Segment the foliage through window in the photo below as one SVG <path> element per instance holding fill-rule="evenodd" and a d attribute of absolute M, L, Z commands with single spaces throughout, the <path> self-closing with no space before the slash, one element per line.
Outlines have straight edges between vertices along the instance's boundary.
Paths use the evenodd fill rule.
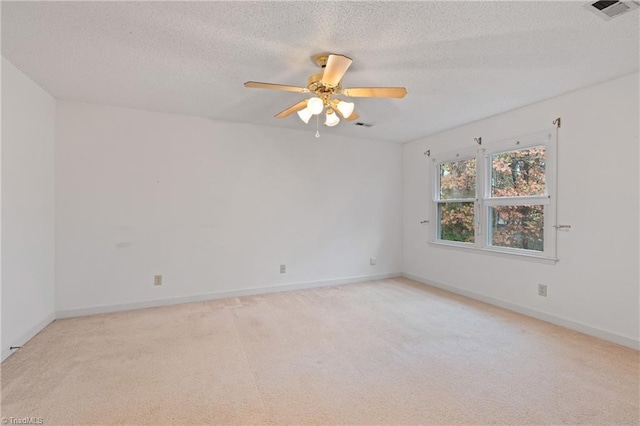
<path fill-rule="evenodd" d="M 476 248 L 546 257 L 555 257 L 555 235 L 551 230 L 555 220 L 554 167 L 549 166 L 549 154 L 555 150 L 555 132 L 549 131 L 524 140 L 514 140 L 474 152 L 461 152 L 444 155 L 442 160 L 435 159 L 436 169 L 436 184 L 433 198 L 436 222 L 433 226 L 435 241 Z"/>
<path fill-rule="evenodd" d="M 468 242 L 474 242 L 474 208 L 476 193 L 476 159 L 471 159 L 441 163 L 439 169 L 440 178 L 438 212 L 438 220 L 440 224 L 440 239 L 449 241 Z"/>
<path fill-rule="evenodd" d="M 517 248 L 527 250 L 544 251 L 544 209 L 542 204 L 531 204 L 536 202 L 536 197 L 542 202 L 546 201 L 545 192 L 545 178 L 546 150 L 545 145 L 533 147 L 489 155 L 489 163 L 491 167 L 490 181 L 491 185 L 490 195 L 492 199 L 496 200 L 496 204 L 490 207 L 489 222 L 490 245 L 501 247 Z M 508 198 L 513 197 L 534 197 L 529 199 L 520 198 L 514 206 Z"/>

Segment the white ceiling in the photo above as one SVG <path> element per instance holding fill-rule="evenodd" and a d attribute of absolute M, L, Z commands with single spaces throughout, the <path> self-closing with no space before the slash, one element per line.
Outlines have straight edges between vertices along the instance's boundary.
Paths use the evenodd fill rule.
<path fill-rule="evenodd" d="M 319 52 L 343 53 L 355 60 L 343 80 L 343 86 L 404 86 L 409 90 L 405 99 L 355 99 L 361 121 L 374 124 L 370 129 L 343 122 L 322 132 L 400 142 L 411 140 L 638 70 L 639 60 L 638 9 L 608 22 L 585 10 L 581 1 L 485 2 L 129 2 L 2 2 L 2 55 L 57 98 L 207 117 L 215 119 L 307 130 L 313 135 L 315 124 L 304 125 L 295 115 L 277 120 L 273 115 L 304 98 L 301 94 L 244 88 L 242 83 L 251 80 L 305 86 L 308 75 L 320 71 L 309 58 Z"/>

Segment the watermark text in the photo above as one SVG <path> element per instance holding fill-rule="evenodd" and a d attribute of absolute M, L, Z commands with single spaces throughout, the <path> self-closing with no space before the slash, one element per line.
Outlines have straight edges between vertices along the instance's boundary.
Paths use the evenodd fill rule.
<path fill-rule="evenodd" d="M 41 417 L 26 417 L 2 417 L 0 422 L 4 425 L 43 425 L 45 420 Z"/>

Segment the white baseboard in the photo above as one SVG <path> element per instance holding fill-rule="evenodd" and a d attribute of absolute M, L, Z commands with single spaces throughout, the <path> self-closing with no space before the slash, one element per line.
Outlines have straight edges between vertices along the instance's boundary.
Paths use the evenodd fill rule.
<path fill-rule="evenodd" d="M 605 340 L 638 350 L 640 350 L 640 341 L 635 339 L 597 328 L 583 323 L 540 311 L 535 310 L 468 290 L 453 286 L 437 281 L 407 273 L 403 273 L 402 276 L 421 283 L 487 303 L 496 306 L 563 327 Z"/>
<path fill-rule="evenodd" d="M 187 303 L 246 296 L 314 288 L 332 286 L 352 283 L 402 277 L 402 272 L 393 273 L 359 276 L 327 280 L 314 281 L 252 288 L 237 290 L 232 290 L 189 296 L 121 304 L 95 306 L 83 308 L 63 310 L 57 311 L 55 317 L 59 319 L 91 315 L 125 311 Z"/>
<path fill-rule="evenodd" d="M 56 319 L 56 315 L 52 313 L 48 315 L 41 321 L 13 342 L 9 342 L 9 346 L 2 348 L 1 357 L 1 362 L 20 349 L 10 350 L 10 347 L 22 346 L 26 343 L 52 322 Z"/>
<path fill-rule="evenodd" d="M 190 296 L 122 304 L 95 306 L 77 309 L 61 310 L 49 315 L 10 346 L 22 346 L 39 332 L 56 319 L 66 318 L 139 309 L 211 300 L 298 290 L 393 278 L 402 276 L 418 282 L 477 300 L 531 317 L 612 342 L 635 349 L 640 351 L 640 341 L 579 322 L 544 312 L 535 310 L 502 300 L 426 278 L 407 273 L 394 273 L 349 277 L 336 279 L 306 282 L 217 292 Z M 2 349 L 2 362 L 12 354 L 8 347 Z"/>

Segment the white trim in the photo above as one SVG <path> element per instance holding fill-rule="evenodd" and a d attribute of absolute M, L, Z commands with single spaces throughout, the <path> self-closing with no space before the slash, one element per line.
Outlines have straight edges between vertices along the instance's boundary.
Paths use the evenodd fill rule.
<path fill-rule="evenodd" d="M 402 272 L 393 273 L 348 277 L 336 279 L 295 283 L 262 287 L 257 287 L 238 290 L 229 290 L 190 296 L 161 299 L 130 303 L 94 306 L 82 308 L 61 310 L 56 312 L 56 318 L 59 319 L 140 309 L 196 302 L 228 298 L 298 290 L 339 285 L 352 283 L 402 277 Z"/>
<path fill-rule="evenodd" d="M 556 132 L 556 127 L 552 127 L 532 133 L 517 137 L 511 137 L 495 141 L 489 142 L 483 145 L 484 149 L 484 153 L 486 157 L 497 154 L 539 146 L 546 145 L 554 142 L 554 135 Z M 546 140 L 542 144 L 540 140 Z"/>
<path fill-rule="evenodd" d="M 459 198 L 455 199 L 439 199 L 434 201 L 439 204 L 456 203 L 461 203 L 468 202 L 473 203 L 477 200 L 474 198 Z"/>
<path fill-rule="evenodd" d="M 519 206 L 546 205 L 551 204 L 550 197 L 545 195 L 545 196 L 516 197 L 503 197 L 489 198 L 484 200 L 484 206 L 488 207 L 503 206 Z"/>
<path fill-rule="evenodd" d="M 56 315 L 53 312 L 48 315 L 41 321 L 13 342 L 10 342 L 6 348 L 2 348 L 1 357 L 2 362 L 6 359 L 11 355 L 17 351 L 8 349 L 13 346 L 22 346 L 30 340 L 51 323 L 56 319 Z"/>
<path fill-rule="evenodd" d="M 22 346 L 56 319 L 114 312 L 210 300 L 297 290 L 339 285 L 352 283 L 401 277 L 405 277 L 429 286 L 435 287 L 531 317 L 634 349 L 640 350 L 640 341 L 579 322 L 548 313 L 531 309 L 509 302 L 433 280 L 408 273 L 399 273 L 393 273 L 350 277 L 338 279 L 306 282 L 219 292 L 192 296 L 124 304 L 114 305 L 105 305 L 86 308 L 58 311 L 49 315 L 10 346 Z M 2 349 L 2 362 L 17 351 L 10 351 L 8 347 Z"/>
<path fill-rule="evenodd" d="M 565 318 L 552 314 L 528 308 L 509 302 L 457 287 L 434 280 L 421 277 L 408 273 L 403 273 L 402 276 L 427 285 L 477 300 L 553 324 L 605 340 L 631 348 L 636 350 L 640 350 L 640 340 L 618 334 L 585 324 L 580 322 Z"/>
<path fill-rule="evenodd" d="M 443 152 L 437 154 L 432 157 L 432 161 L 435 163 L 439 173 L 439 164 L 446 162 L 455 162 L 473 159 L 477 158 L 477 153 L 481 151 L 482 148 L 470 147 L 461 147 L 460 149 Z M 440 158 L 445 158 L 445 160 L 440 160 Z"/>
<path fill-rule="evenodd" d="M 520 249 L 512 249 L 493 246 L 488 246 L 484 248 L 478 248 L 474 243 L 452 242 L 441 240 L 429 241 L 428 245 L 436 247 L 456 250 L 460 250 L 472 253 L 478 253 L 486 255 L 515 259 L 553 265 L 560 261 L 558 258 L 548 257 L 543 256 L 542 254 L 538 255 L 535 253 L 543 253 L 541 252 L 527 251 Z"/>

